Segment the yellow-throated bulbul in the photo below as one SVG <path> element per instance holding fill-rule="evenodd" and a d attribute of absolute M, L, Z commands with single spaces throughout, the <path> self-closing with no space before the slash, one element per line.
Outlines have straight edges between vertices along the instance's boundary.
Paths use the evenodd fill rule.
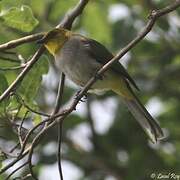
<path fill-rule="evenodd" d="M 88 81 L 91 77 L 95 75 L 98 70 L 106 63 L 114 57 L 103 45 L 96 41 L 83 36 L 61 28 L 56 28 L 47 33 L 38 43 L 43 43 L 48 50 L 54 57 L 58 68 L 70 79 L 79 86 L 83 87 Z M 111 90 L 118 94 L 123 100 L 127 106 L 129 110 L 133 115 L 138 122 L 142 127 L 152 141 L 152 142 L 156 142 L 158 139 L 163 137 L 163 133 L 160 127 L 150 114 L 145 108 L 137 97 L 133 92 L 131 87 L 138 89 L 137 85 L 128 73 L 124 68 L 119 62 L 115 62 L 105 73 L 102 80 L 96 81 L 90 89 L 107 90 Z"/>

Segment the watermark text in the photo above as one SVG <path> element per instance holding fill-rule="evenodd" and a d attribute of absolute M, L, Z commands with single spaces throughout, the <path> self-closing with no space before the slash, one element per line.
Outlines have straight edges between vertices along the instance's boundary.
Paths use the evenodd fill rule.
<path fill-rule="evenodd" d="M 151 179 L 159 179 L 163 180 L 167 179 L 176 180 L 180 180 L 180 172 L 179 174 L 173 173 L 153 173 L 150 175 Z"/>

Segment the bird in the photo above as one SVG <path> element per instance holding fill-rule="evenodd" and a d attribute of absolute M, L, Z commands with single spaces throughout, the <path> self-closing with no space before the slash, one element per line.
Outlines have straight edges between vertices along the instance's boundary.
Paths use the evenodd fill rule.
<path fill-rule="evenodd" d="M 43 44 L 50 54 L 54 55 L 55 63 L 59 70 L 65 74 L 68 78 L 80 87 L 84 87 L 89 80 L 96 74 L 99 69 L 114 57 L 113 55 L 104 45 L 97 41 L 66 29 L 59 27 L 61 28 L 55 28 L 46 33 L 37 43 Z M 163 131 L 155 119 L 151 115 L 143 105 L 138 98 L 134 92 L 134 89 L 139 90 L 139 89 L 135 82 L 120 62 L 115 61 L 109 69 L 103 74 L 102 78 L 98 79 L 91 87 L 91 90 L 110 91 L 110 90 L 114 92 L 121 97 L 122 100 L 137 121 L 148 136 L 151 142 L 155 143 L 164 137 Z"/>

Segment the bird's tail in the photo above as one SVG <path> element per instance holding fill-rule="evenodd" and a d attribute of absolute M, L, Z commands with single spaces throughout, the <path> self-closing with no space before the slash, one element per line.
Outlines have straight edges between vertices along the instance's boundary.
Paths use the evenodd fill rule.
<path fill-rule="evenodd" d="M 126 94 L 125 96 L 123 93 L 122 94 L 122 89 L 114 89 L 114 91 L 122 97 L 124 102 L 127 106 L 129 110 L 141 126 L 149 137 L 152 142 L 155 143 L 156 143 L 158 139 L 162 139 L 164 135 L 162 130 L 158 124 L 150 114 L 145 108 L 137 97 L 133 92 L 129 86 L 130 85 L 127 85 Z M 127 94 L 127 90 L 129 95 L 130 96 L 126 96 Z"/>

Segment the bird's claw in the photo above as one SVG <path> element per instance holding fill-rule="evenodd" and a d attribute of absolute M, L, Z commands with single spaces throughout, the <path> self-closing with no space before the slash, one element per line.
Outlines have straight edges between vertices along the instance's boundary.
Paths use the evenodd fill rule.
<path fill-rule="evenodd" d="M 75 100 L 76 99 L 80 101 L 78 102 L 85 102 L 87 99 L 87 94 L 84 94 L 82 98 L 79 100 L 79 93 L 80 95 L 81 90 L 78 90 L 75 96 Z"/>

